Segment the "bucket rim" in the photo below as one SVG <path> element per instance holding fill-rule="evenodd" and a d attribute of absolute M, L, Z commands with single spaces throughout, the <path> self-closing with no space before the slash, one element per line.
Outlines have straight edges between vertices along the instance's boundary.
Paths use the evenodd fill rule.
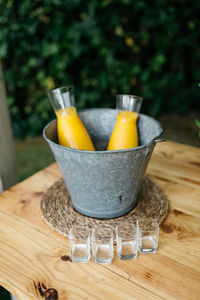
<path fill-rule="evenodd" d="M 47 137 L 46 135 L 46 131 L 49 126 L 53 123 L 57 121 L 57 119 L 55 119 L 51 121 L 44 127 L 43 132 L 43 136 L 44 138 L 48 143 L 60 148 L 60 149 L 64 149 L 70 151 L 79 153 L 96 154 L 94 155 L 101 154 L 110 154 L 123 153 L 135 151 L 138 151 L 144 148 L 148 148 L 150 144 L 154 142 L 163 132 L 163 129 L 160 122 L 149 116 L 140 113 L 139 115 L 142 115 L 152 119 L 154 121 L 159 125 L 160 129 L 160 133 L 153 138 L 150 142 L 140 146 L 126 149 L 116 150 L 93 150 L 89 151 L 87 150 L 83 150 L 67 147 L 60 145 L 59 144 L 54 142 Z M 83 109 L 79 110 L 79 112 L 83 112 L 87 110 L 94 110 L 98 109 L 107 110 L 115 110 L 117 109 L 103 108 L 91 108 L 87 109 Z"/>

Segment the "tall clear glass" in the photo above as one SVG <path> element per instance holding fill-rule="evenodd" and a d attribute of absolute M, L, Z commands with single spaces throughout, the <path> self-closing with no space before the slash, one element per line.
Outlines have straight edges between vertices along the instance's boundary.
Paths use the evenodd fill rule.
<path fill-rule="evenodd" d="M 119 110 L 132 111 L 138 113 L 140 112 L 141 107 L 143 100 L 143 98 L 139 96 L 134 95 L 118 94 L 120 95 L 116 95 L 116 108 Z"/>

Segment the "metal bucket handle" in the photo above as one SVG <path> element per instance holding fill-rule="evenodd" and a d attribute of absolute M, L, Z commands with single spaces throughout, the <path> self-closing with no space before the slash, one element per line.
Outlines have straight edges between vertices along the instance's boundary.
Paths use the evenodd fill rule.
<path fill-rule="evenodd" d="M 168 140 L 166 139 L 156 139 L 158 138 L 154 139 L 146 146 L 146 151 L 145 155 L 147 156 L 151 147 L 151 145 L 161 142 L 164 142 Z"/>
<path fill-rule="evenodd" d="M 157 139 L 153 140 L 155 143 L 164 142 L 168 140 L 166 139 Z"/>

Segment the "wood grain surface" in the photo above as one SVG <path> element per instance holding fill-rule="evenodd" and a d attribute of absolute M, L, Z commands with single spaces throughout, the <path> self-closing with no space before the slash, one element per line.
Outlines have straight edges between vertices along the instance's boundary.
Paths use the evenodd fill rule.
<path fill-rule="evenodd" d="M 69 253 L 68 239 L 53 231 L 41 218 L 40 207 L 40 200 L 46 189 L 62 176 L 56 163 L 46 168 L 24 181 L 14 186 L 0 195 L 0 284 L 14 294 L 21 300 L 38 299 L 118 299 L 194 299 L 200 299 L 200 289 L 200 149 L 170 142 L 164 142 L 156 146 L 146 174 L 161 187 L 168 197 L 169 201 L 169 215 L 161 226 L 158 253 L 150 255 L 139 255 L 136 260 L 128 261 L 122 261 L 117 257 L 116 248 L 113 263 L 107 266 L 95 264 L 92 260 L 87 264 L 79 264 L 73 263 L 68 259 Z"/>

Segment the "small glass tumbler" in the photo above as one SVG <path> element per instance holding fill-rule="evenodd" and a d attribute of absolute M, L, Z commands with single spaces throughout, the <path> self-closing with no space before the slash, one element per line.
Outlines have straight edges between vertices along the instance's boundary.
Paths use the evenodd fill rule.
<path fill-rule="evenodd" d="M 70 229 L 69 234 L 69 238 L 70 250 L 71 258 L 72 262 L 86 263 L 89 262 L 91 254 L 90 253 L 90 229 L 85 227 L 74 227 Z"/>
<path fill-rule="evenodd" d="M 116 108 L 119 110 L 132 111 L 138 113 L 140 112 L 141 107 L 143 100 L 143 98 L 139 96 L 132 95 L 128 95 L 118 94 L 120 95 L 116 95 Z"/>
<path fill-rule="evenodd" d="M 138 235 L 138 248 L 141 254 L 155 253 L 157 250 L 159 235 L 159 226 L 156 220 L 154 219 L 139 219 L 138 221 L 137 219 Z"/>
<path fill-rule="evenodd" d="M 117 253 L 120 259 L 124 260 L 128 260 L 137 258 L 137 226 L 134 224 L 123 224 L 125 225 L 120 225 L 116 227 L 116 233 L 117 249 Z"/>
<path fill-rule="evenodd" d="M 91 239 L 92 248 L 93 258 L 94 262 L 102 264 L 109 264 L 112 262 L 113 258 L 113 231 L 109 228 L 102 227 L 98 227 L 98 228 L 93 229 Z"/>

